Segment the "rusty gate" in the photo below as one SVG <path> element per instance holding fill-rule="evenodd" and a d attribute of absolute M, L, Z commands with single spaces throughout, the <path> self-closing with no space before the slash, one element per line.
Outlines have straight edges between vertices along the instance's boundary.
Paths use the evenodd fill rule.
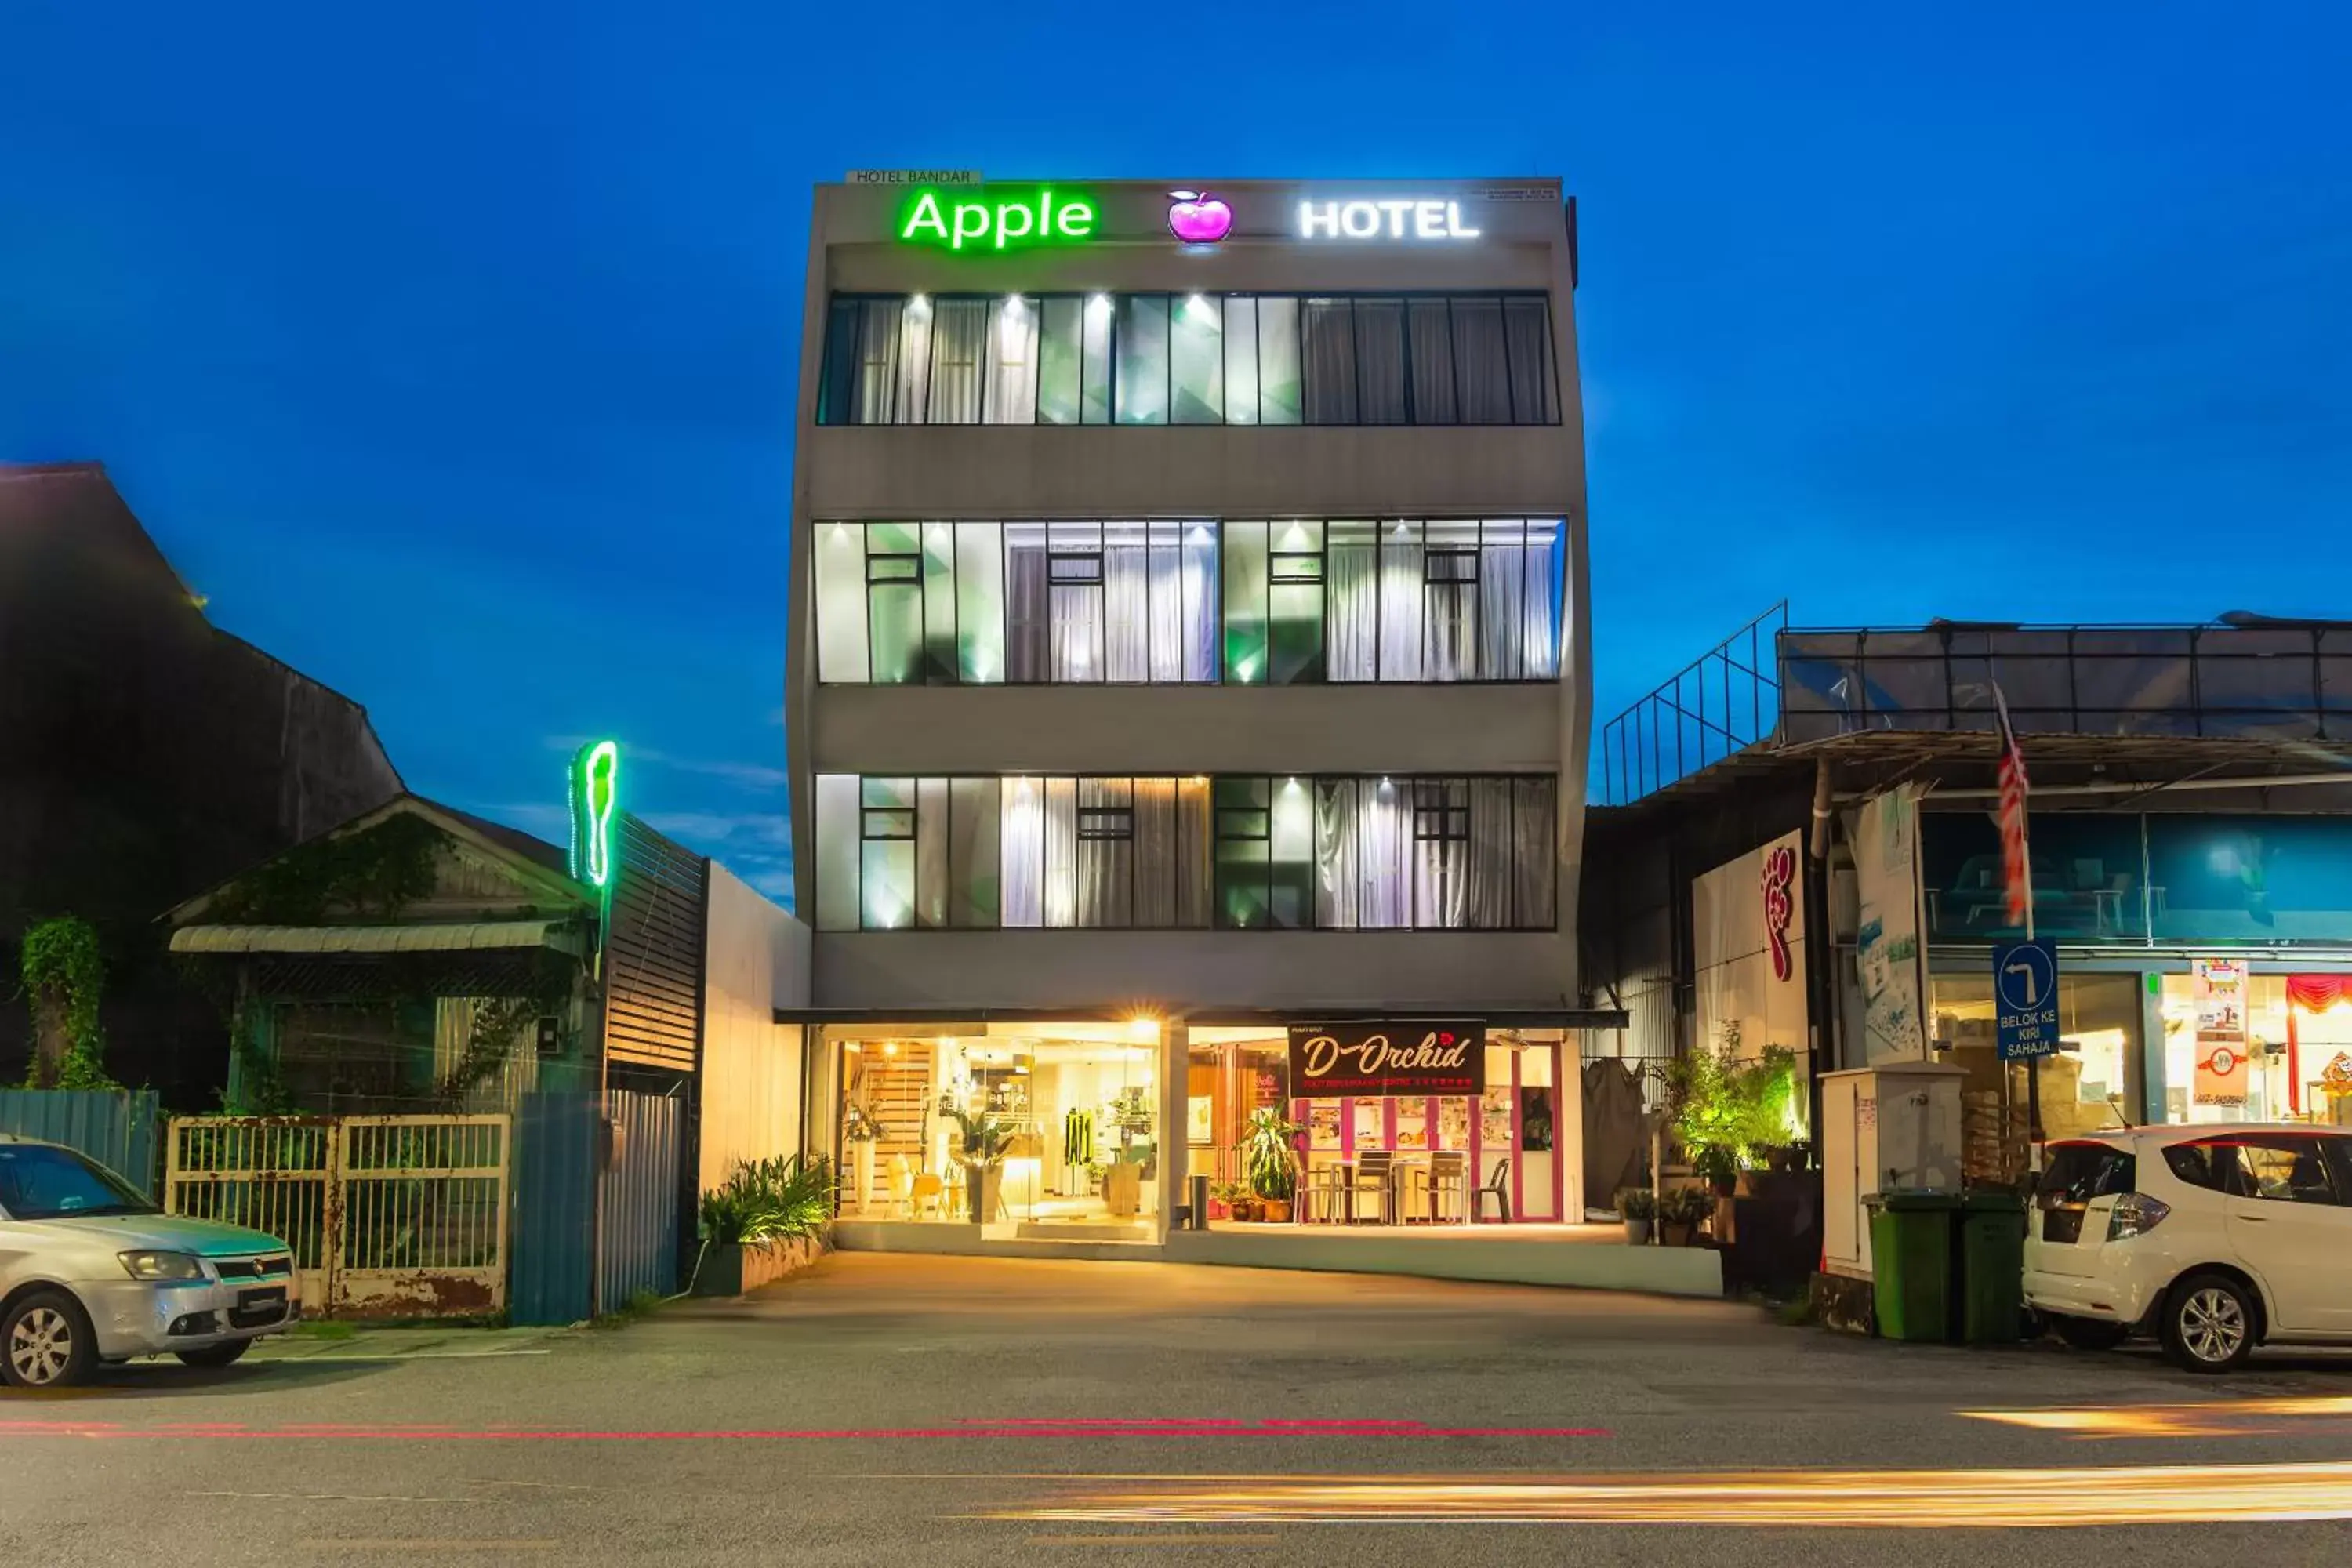
<path fill-rule="evenodd" d="M 174 1119 L 167 1140 L 163 1202 L 168 1212 L 245 1226 L 279 1237 L 294 1254 L 306 1313 L 365 1318 L 478 1316 L 503 1310 L 507 1293 L 509 1120 L 505 1114 Z"/>

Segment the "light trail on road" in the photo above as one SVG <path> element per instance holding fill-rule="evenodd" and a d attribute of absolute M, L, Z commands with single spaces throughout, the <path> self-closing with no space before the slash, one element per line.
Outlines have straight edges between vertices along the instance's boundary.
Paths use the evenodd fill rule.
<path fill-rule="evenodd" d="M 2274 1423 L 2280 1418 L 2296 1421 L 2352 1419 L 2352 1396 L 2319 1396 L 2158 1405 L 1959 1411 L 1967 1418 L 2089 1438 L 2144 1437 L 2172 1438 L 2273 1435 L 2284 1429 Z"/>
<path fill-rule="evenodd" d="M 982 1511 L 978 1517 L 1002 1521 L 1145 1524 L 1582 1522 L 1778 1528 L 2016 1528 L 2306 1521 L 2352 1519 L 2352 1462 L 2310 1464 L 1970 1470 L 1809 1470 L 1598 1476 L 1543 1480 L 1475 1478 L 1268 1477 L 1234 1486 L 1183 1483 L 1075 1496 L 1036 1506 Z"/>

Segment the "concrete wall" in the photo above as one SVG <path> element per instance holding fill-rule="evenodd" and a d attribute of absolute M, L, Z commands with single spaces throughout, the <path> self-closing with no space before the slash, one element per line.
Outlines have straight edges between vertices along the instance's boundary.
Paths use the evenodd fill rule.
<path fill-rule="evenodd" d="M 723 1182 L 737 1161 L 795 1152 L 801 1148 L 803 1078 L 802 1027 L 774 1023 L 774 1008 L 806 1005 L 809 995 L 810 934 L 806 927 L 715 862 L 710 866 L 699 1142 L 699 1184 L 704 1190 Z"/>
<path fill-rule="evenodd" d="M 1563 992 L 1574 963 L 1569 937 L 1552 932 L 1317 931 L 901 931 L 823 933 L 815 940 L 814 992 L 827 1007 L 1081 1006 L 1370 1008 L 1381 1006 L 1558 1007 L 1573 999 Z"/>

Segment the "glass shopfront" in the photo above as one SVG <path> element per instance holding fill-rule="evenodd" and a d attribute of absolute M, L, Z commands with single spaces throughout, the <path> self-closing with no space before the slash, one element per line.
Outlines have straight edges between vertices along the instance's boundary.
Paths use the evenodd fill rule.
<path fill-rule="evenodd" d="M 1307 1225 L 1406 1226 L 1560 1220 L 1565 1192 L 1565 1164 L 1575 1142 L 1561 1136 L 1559 1030 L 1489 1031 L 1485 1050 L 1484 1090 L 1477 1095 L 1296 1097 L 1286 1035 L 1265 1028 L 1195 1028 L 1190 1034 L 1187 1089 L 1188 1171 L 1213 1177 L 1213 1218 L 1282 1218 Z M 1269 1213 L 1251 1189 L 1248 1140 L 1253 1115 L 1276 1110 L 1302 1130 L 1294 1143 L 1293 1194 L 1283 1206 Z"/>
<path fill-rule="evenodd" d="M 876 1026 L 829 1027 L 826 1036 L 839 1054 L 842 1215 L 851 1218 L 1112 1227 L 1145 1237 L 1156 1221 L 1161 1143 L 1159 1106 L 1160 1037 L 1156 1024 L 1076 1023 L 996 1025 L 953 1033 L 922 1033 Z"/>

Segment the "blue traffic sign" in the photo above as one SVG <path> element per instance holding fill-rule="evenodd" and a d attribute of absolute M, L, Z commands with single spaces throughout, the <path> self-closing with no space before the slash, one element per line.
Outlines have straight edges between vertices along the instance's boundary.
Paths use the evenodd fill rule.
<path fill-rule="evenodd" d="M 2006 1062 L 2054 1055 L 2060 1048 L 2055 945 L 2045 940 L 2004 943 L 1994 948 L 1993 961 L 1999 1057 Z"/>

